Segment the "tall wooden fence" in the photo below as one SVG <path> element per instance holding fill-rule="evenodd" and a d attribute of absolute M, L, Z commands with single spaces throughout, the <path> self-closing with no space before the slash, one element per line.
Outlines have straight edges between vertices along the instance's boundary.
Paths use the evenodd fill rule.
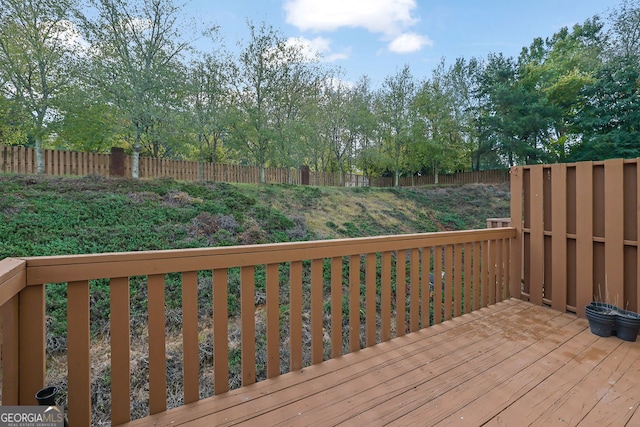
<path fill-rule="evenodd" d="M 419 186 L 439 184 L 460 184 L 483 183 L 498 183 L 509 182 L 509 170 L 505 169 L 503 170 L 492 170 L 476 171 L 460 172 L 453 174 L 439 174 L 437 181 L 435 175 L 427 175 L 408 177 L 403 177 L 399 178 L 399 186 L 404 187 Z M 395 183 L 395 178 L 391 177 L 380 177 L 371 179 L 371 186 L 378 187 L 393 187 Z"/>
<path fill-rule="evenodd" d="M 164 177 L 190 181 L 202 180 L 235 183 L 260 183 L 260 168 L 255 166 L 228 165 L 213 163 L 203 163 L 196 161 L 183 161 L 157 158 L 141 157 L 139 163 L 139 177 L 144 178 L 160 178 Z M 57 150 L 44 150 L 45 166 L 45 173 L 51 175 L 76 175 L 83 176 L 92 174 L 109 177 L 111 155 Z M 359 187 L 363 186 L 382 187 L 394 187 L 394 178 L 388 177 L 369 178 L 356 174 L 343 174 L 342 178 L 336 173 L 310 171 L 309 184 L 319 186 L 336 186 Z M 31 148 L 0 146 L 0 173 L 22 173 L 31 174 L 37 172 L 35 150 Z M 507 170 L 491 170 L 493 171 L 464 172 L 448 175 L 439 175 L 438 184 L 499 183 L 509 181 L 509 174 Z M 265 183 L 303 184 L 300 169 L 284 168 L 265 168 Z M 431 175 L 400 178 L 399 185 L 403 187 L 418 186 L 435 184 L 435 177 Z M 132 156 L 124 156 L 124 176 L 132 177 Z"/>
<path fill-rule="evenodd" d="M 522 279 L 512 274 L 511 295 L 524 298 L 539 304 L 548 304 L 561 311 L 573 311 L 584 317 L 585 306 L 595 298 L 635 311 L 640 307 L 640 270 L 637 265 L 640 260 L 639 242 L 640 217 L 638 213 L 640 197 L 640 159 L 631 160 L 613 159 L 608 161 L 516 167 L 511 170 L 511 219 L 518 233 L 512 248 L 512 271 L 523 270 Z"/>

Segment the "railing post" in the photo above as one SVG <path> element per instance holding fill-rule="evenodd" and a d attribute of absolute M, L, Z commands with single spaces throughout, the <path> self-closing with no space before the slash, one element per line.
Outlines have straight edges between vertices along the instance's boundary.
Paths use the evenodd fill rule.
<path fill-rule="evenodd" d="M 511 176 L 510 180 L 511 194 L 510 213 L 511 211 L 511 226 L 516 229 L 516 236 L 511 241 L 511 253 L 510 274 L 509 295 L 513 298 L 521 299 L 521 286 L 522 274 L 521 272 L 523 259 L 522 242 L 522 231 L 523 197 L 522 193 L 523 189 L 522 167 L 513 167 L 510 172 Z"/>
<path fill-rule="evenodd" d="M 44 285 L 31 285 L 22 290 L 19 297 L 19 405 L 37 405 L 35 395 L 45 384 L 45 298 Z"/>
<path fill-rule="evenodd" d="M 2 378 L 2 405 L 9 405 L 14 406 L 19 404 L 19 392 L 20 388 L 19 363 L 20 352 L 19 339 L 19 311 L 20 291 L 26 287 L 26 261 L 17 259 L 8 258 L 0 261 L 0 347 Z"/>
<path fill-rule="evenodd" d="M 5 303 L 1 308 L 0 324 L 2 343 L 1 355 L 2 365 L 2 405 L 9 405 L 14 406 L 18 404 L 19 400 L 19 343 L 18 339 L 19 327 L 18 315 L 19 311 L 19 296 L 17 295 Z"/>

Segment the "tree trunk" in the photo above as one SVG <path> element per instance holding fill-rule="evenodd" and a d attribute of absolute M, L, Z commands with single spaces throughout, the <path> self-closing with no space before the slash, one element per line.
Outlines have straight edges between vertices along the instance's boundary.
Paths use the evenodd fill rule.
<path fill-rule="evenodd" d="M 395 171 L 395 181 L 394 185 L 395 187 L 399 187 L 399 171 L 397 168 Z"/>
<path fill-rule="evenodd" d="M 40 136 L 35 137 L 35 145 L 36 163 L 37 173 L 40 174 L 45 174 L 44 155 L 43 157 L 42 141 Z"/>
<path fill-rule="evenodd" d="M 266 182 L 265 171 L 265 167 L 266 166 L 262 165 L 260 167 L 260 183 L 265 184 Z"/>
<path fill-rule="evenodd" d="M 203 138 L 202 134 L 199 134 L 198 136 L 200 151 L 200 160 L 198 168 L 198 179 L 199 181 L 203 181 L 204 160 L 204 155 Z"/>
<path fill-rule="evenodd" d="M 139 179 L 139 158 L 140 148 L 139 144 L 135 144 L 134 149 L 132 163 L 132 178 L 135 179 Z"/>

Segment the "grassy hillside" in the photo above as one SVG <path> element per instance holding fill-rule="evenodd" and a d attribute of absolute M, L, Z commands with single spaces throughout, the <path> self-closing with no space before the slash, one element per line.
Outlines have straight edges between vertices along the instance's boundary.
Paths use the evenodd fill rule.
<path fill-rule="evenodd" d="M 486 217 L 507 216 L 509 209 L 508 185 L 477 185 L 405 189 L 335 188 L 300 187 L 279 185 L 232 185 L 221 183 L 188 183 L 169 180 L 111 180 L 94 177 L 72 178 L 0 175 L 0 259 L 7 257 L 163 249 L 261 243 L 423 232 L 484 227 Z M 93 419 L 95 424 L 108 423 L 110 413 L 109 280 L 91 280 L 91 346 Z M 145 277 L 132 277 L 130 281 L 130 309 L 132 384 L 132 417 L 137 418 L 148 414 L 147 305 L 147 283 Z M 67 308 L 66 284 L 47 285 L 47 381 L 60 387 L 63 393 L 59 400 L 64 401 L 68 369 L 66 355 Z M 182 404 L 181 274 L 167 274 L 165 278 L 168 407 Z M 213 394 L 213 339 L 211 270 L 198 273 L 199 350 L 201 369 L 200 394 L 204 397 Z M 239 319 L 240 269 L 228 270 L 230 387 L 240 386 L 240 344 L 241 328 Z M 284 282 L 281 287 L 281 363 L 285 372 L 288 368 L 288 291 Z M 267 332 L 263 302 L 256 300 L 256 336 L 261 337 Z M 265 378 L 265 340 L 257 338 L 257 378 Z M 263 265 L 255 269 L 256 293 L 264 296 L 265 270 Z M 310 348 L 309 316 L 304 321 L 303 346 Z M 348 333 L 348 304 L 343 304 L 343 335 Z M 303 262 L 303 283 L 309 283 L 310 265 Z M 304 287 L 303 310 L 309 310 L 309 287 Z M 327 331 L 331 329 L 331 318 L 325 314 L 322 321 Z M 305 353 L 304 365 L 309 365 L 309 355 Z M 281 272 L 287 276 L 286 264 Z"/>
<path fill-rule="evenodd" d="M 301 187 L 280 185 L 233 185 L 221 183 L 189 183 L 170 180 L 112 180 L 95 177 L 75 178 L 0 175 L 0 257 L 31 256 L 198 247 L 381 235 L 475 228 L 483 228 L 487 217 L 508 216 L 509 198 L 507 185 L 476 185 L 403 189 Z"/>

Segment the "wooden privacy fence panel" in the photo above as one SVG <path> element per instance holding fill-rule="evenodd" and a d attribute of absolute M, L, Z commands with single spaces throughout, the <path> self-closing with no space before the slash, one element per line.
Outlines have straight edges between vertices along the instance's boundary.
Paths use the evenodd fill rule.
<path fill-rule="evenodd" d="M 583 317 L 586 304 L 595 299 L 606 301 L 626 309 L 637 311 L 640 306 L 640 272 L 637 266 L 640 255 L 638 245 L 640 185 L 639 160 L 612 159 L 607 161 L 570 164 L 527 166 L 512 168 L 512 223 L 518 232 L 512 250 L 515 260 L 517 251 L 523 251 L 522 279 L 512 276 L 512 294 L 518 293 L 524 298 L 538 304 L 549 304 L 556 309 L 572 311 Z"/>
<path fill-rule="evenodd" d="M 148 313 L 144 317 L 148 326 L 149 410 L 152 414 L 167 409 L 167 351 L 165 343 L 165 289 L 181 290 L 184 402 L 192 402 L 200 397 L 198 390 L 202 384 L 197 313 L 203 285 L 211 291 L 205 304 L 213 310 L 213 367 L 214 394 L 224 393 L 233 387 L 229 373 L 238 371 L 242 386 L 310 365 L 439 323 L 508 298 L 509 268 L 510 263 L 509 242 L 515 235 L 513 227 L 481 230 L 267 245 L 130 253 L 29 258 L 11 267 L 21 275 L 20 304 L 30 309 L 29 313 L 44 310 L 43 290 L 46 283 L 66 283 L 70 306 L 75 308 L 68 316 L 69 420 L 78 425 L 90 425 L 90 362 L 88 334 L 94 313 L 89 317 L 90 280 L 106 278 L 109 282 L 110 313 L 102 313 L 111 325 L 111 421 L 115 426 L 131 419 L 130 342 L 130 292 L 148 292 Z M 44 342 L 44 314 L 34 318 L 20 318 L 20 327 Z M 44 348 L 35 346 L 29 366 L 45 362 Z M 241 328 L 239 346 L 229 340 L 230 330 L 239 324 Z M 0 263 L 0 293 L 7 282 Z M 13 378 L 13 372 L 3 365 L 3 378 Z M 35 385 L 30 383 L 25 390 L 30 393 Z M 44 382 L 44 377 L 36 376 L 35 382 Z M 230 318 L 229 308 L 237 313 Z"/>
<path fill-rule="evenodd" d="M 139 157 L 139 178 L 173 178 L 178 180 L 193 181 L 199 180 L 236 183 L 260 183 L 260 168 L 255 166 L 227 165 L 207 162 L 172 160 L 160 158 Z M 45 173 L 52 175 L 76 175 L 83 176 L 92 174 L 110 177 L 110 154 L 89 153 L 57 150 L 44 150 Z M 393 187 L 395 182 L 393 178 L 387 177 L 368 178 L 358 174 L 343 174 L 341 181 L 339 173 L 327 172 L 310 172 L 310 185 L 321 186 L 370 187 Z M 0 173 L 21 173 L 29 174 L 37 172 L 35 150 L 31 148 L 0 146 Z M 507 182 L 510 178 L 507 170 L 494 170 L 492 171 L 464 172 L 448 175 L 439 175 L 438 184 L 498 183 Z M 292 168 L 265 168 L 265 182 L 298 185 L 302 184 L 301 170 Z M 430 175 L 400 178 L 399 185 L 404 187 L 430 185 L 435 184 L 435 177 Z M 126 177 L 132 177 L 132 156 L 125 156 L 124 171 Z"/>
<path fill-rule="evenodd" d="M 83 176 L 93 174 L 109 177 L 110 155 L 106 154 L 53 150 L 47 149 L 43 151 L 43 158 L 45 170 L 45 174 L 52 175 L 76 175 Z M 31 148 L 19 147 L 12 147 L 0 146 L 0 173 L 13 173 L 30 174 L 37 173 L 35 150 Z"/>

